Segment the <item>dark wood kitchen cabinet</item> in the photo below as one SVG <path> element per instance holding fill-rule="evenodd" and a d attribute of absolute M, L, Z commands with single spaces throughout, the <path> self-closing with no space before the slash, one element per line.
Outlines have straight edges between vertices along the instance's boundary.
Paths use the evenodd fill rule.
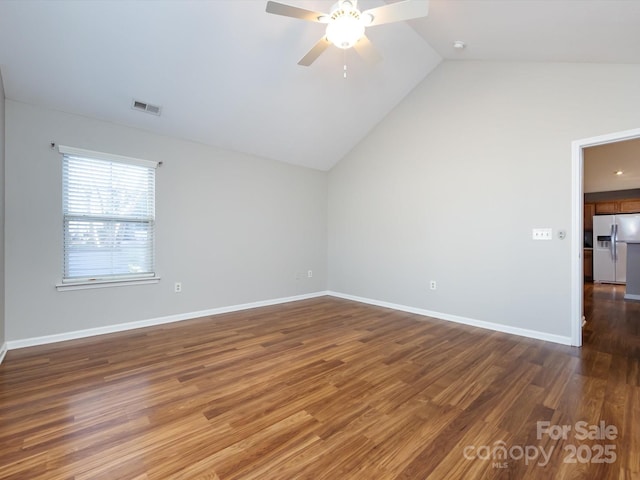
<path fill-rule="evenodd" d="M 584 216 L 583 227 L 585 231 L 593 231 L 593 217 L 595 214 L 595 203 L 584 203 Z"/>
<path fill-rule="evenodd" d="M 590 249 L 583 249 L 583 269 L 584 279 L 589 281 L 593 280 L 593 251 Z"/>
<path fill-rule="evenodd" d="M 640 213 L 640 198 L 631 198 L 629 199 L 625 199 L 605 201 L 600 201 L 595 203 L 595 214 L 598 215 L 614 214 L 635 213 Z M 585 221 L 586 219 L 586 204 L 585 205 Z M 587 230 L 586 226 L 584 230 Z"/>
<path fill-rule="evenodd" d="M 618 209 L 618 201 L 602 201 L 595 204 L 595 213 L 598 215 L 612 214 L 616 214 Z"/>
<path fill-rule="evenodd" d="M 636 213 L 640 212 L 640 199 L 629 199 L 625 200 L 619 200 L 618 213 Z"/>

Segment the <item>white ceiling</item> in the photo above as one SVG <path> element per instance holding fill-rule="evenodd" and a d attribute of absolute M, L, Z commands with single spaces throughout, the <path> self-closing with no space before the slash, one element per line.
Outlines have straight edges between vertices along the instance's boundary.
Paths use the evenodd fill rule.
<path fill-rule="evenodd" d="M 159 133 L 327 171 L 347 153 L 443 59 L 640 63 L 640 0 L 431 0 L 428 18 L 368 28 L 367 34 L 384 58 L 382 62 L 369 66 L 351 51 L 346 52 L 348 79 L 343 79 L 344 52 L 331 46 L 311 67 L 300 67 L 296 63 L 323 34 L 324 26 L 265 13 L 266 0 L 162 1 L 63 1 L 0 0 L 0 62 L 7 98 L 132 126 Z M 131 110 L 132 98 L 163 106 L 160 118 Z M 290 4 L 318 11 L 329 11 L 333 2 L 284 0 Z M 379 0 L 359 0 L 361 10 L 384 4 Z M 461 39 L 469 45 L 462 51 L 455 51 L 450 44 Z"/>
<path fill-rule="evenodd" d="M 551 62 L 640 63 L 640 0 L 431 0 L 429 18 L 411 25 L 444 57 L 450 59 Z M 454 40 L 463 40 L 469 45 L 462 53 L 450 48 Z"/>
<path fill-rule="evenodd" d="M 592 147 L 584 149 L 584 189 L 585 193 L 636 189 L 640 188 L 640 139 L 635 139 Z M 622 175 L 616 175 L 616 171 L 622 171 Z"/>

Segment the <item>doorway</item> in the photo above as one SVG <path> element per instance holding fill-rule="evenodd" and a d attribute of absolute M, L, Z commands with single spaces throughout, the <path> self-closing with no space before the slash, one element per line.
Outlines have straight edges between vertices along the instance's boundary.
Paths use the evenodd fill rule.
<path fill-rule="evenodd" d="M 636 129 L 578 140 L 572 142 L 572 238 L 571 251 L 572 255 L 571 276 L 572 281 L 571 292 L 571 330 L 572 346 L 582 346 L 582 319 L 584 308 L 584 296 L 583 252 L 584 242 L 583 232 L 584 204 L 584 149 L 591 147 L 640 138 L 640 129 Z"/>

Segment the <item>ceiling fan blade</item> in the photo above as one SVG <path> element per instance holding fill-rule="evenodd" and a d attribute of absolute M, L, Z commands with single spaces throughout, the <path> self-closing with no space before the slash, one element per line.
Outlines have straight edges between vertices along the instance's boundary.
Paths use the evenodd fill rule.
<path fill-rule="evenodd" d="M 369 15 L 374 19 L 366 26 L 372 26 L 402 21 L 423 17 L 428 15 L 428 0 L 406 0 L 400 2 L 382 6 L 361 12 L 363 16 Z"/>
<path fill-rule="evenodd" d="M 382 60 L 381 56 L 369 40 L 365 34 L 353 47 L 356 51 L 363 59 L 369 63 L 373 64 L 378 62 Z"/>
<path fill-rule="evenodd" d="M 331 43 L 325 38 L 327 37 L 322 37 L 311 49 L 298 63 L 298 65 L 306 66 L 310 66 L 328 47 Z"/>
<path fill-rule="evenodd" d="M 323 13 L 308 10 L 272 1 L 267 1 L 266 12 L 268 13 L 291 17 L 314 22 L 327 23 L 330 17 Z"/>

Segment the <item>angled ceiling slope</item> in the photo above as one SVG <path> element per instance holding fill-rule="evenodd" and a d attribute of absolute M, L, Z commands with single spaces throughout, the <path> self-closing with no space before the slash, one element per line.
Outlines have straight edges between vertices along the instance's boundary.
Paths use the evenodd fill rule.
<path fill-rule="evenodd" d="M 296 63 L 322 35 L 325 26 L 265 13 L 266 0 L 144 1 L 0 0 L 0 65 L 4 78 L 6 98 L 119 123 L 159 133 L 322 170 L 330 169 L 444 59 L 468 60 L 594 62 L 605 63 L 640 63 L 640 1 L 614 0 L 430 0 L 428 18 L 367 28 L 367 35 L 384 60 L 370 65 L 353 52 L 331 47 L 309 68 Z M 285 0 L 289 3 L 312 10 L 329 11 L 334 1 Z M 161 116 L 143 114 L 131 108 L 133 99 L 161 107 Z M 380 0 L 360 0 L 359 7 L 364 10 L 386 4 Z M 457 51 L 451 46 L 454 40 L 463 40 L 468 47 Z M 343 78 L 343 65 L 347 64 L 347 79 Z"/>
<path fill-rule="evenodd" d="M 405 21 L 368 34 L 385 60 L 374 65 L 368 64 L 353 52 L 332 47 L 309 69 L 296 63 L 322 34 L 323 26 L 266 14 L 266 1 L 121 1 L 87 2 L 50 0 L 22 2 L 12 0 L 0 2 L 0 62 L 5 76 L 6 98 L 133 126 L 151 131 L 322 170 L 331 168 L 440 62 L 441 58 Z M 161 116 L 144 115 L 130 107 L 133 99 L 163 107 Z M 309 8 L 327 10 L 332 2 L 293 2 Z M 361 0 L 370 7 L 384 5 L 381 1 Z M 347 79 L 342 77 L 347 64 Z"/>

